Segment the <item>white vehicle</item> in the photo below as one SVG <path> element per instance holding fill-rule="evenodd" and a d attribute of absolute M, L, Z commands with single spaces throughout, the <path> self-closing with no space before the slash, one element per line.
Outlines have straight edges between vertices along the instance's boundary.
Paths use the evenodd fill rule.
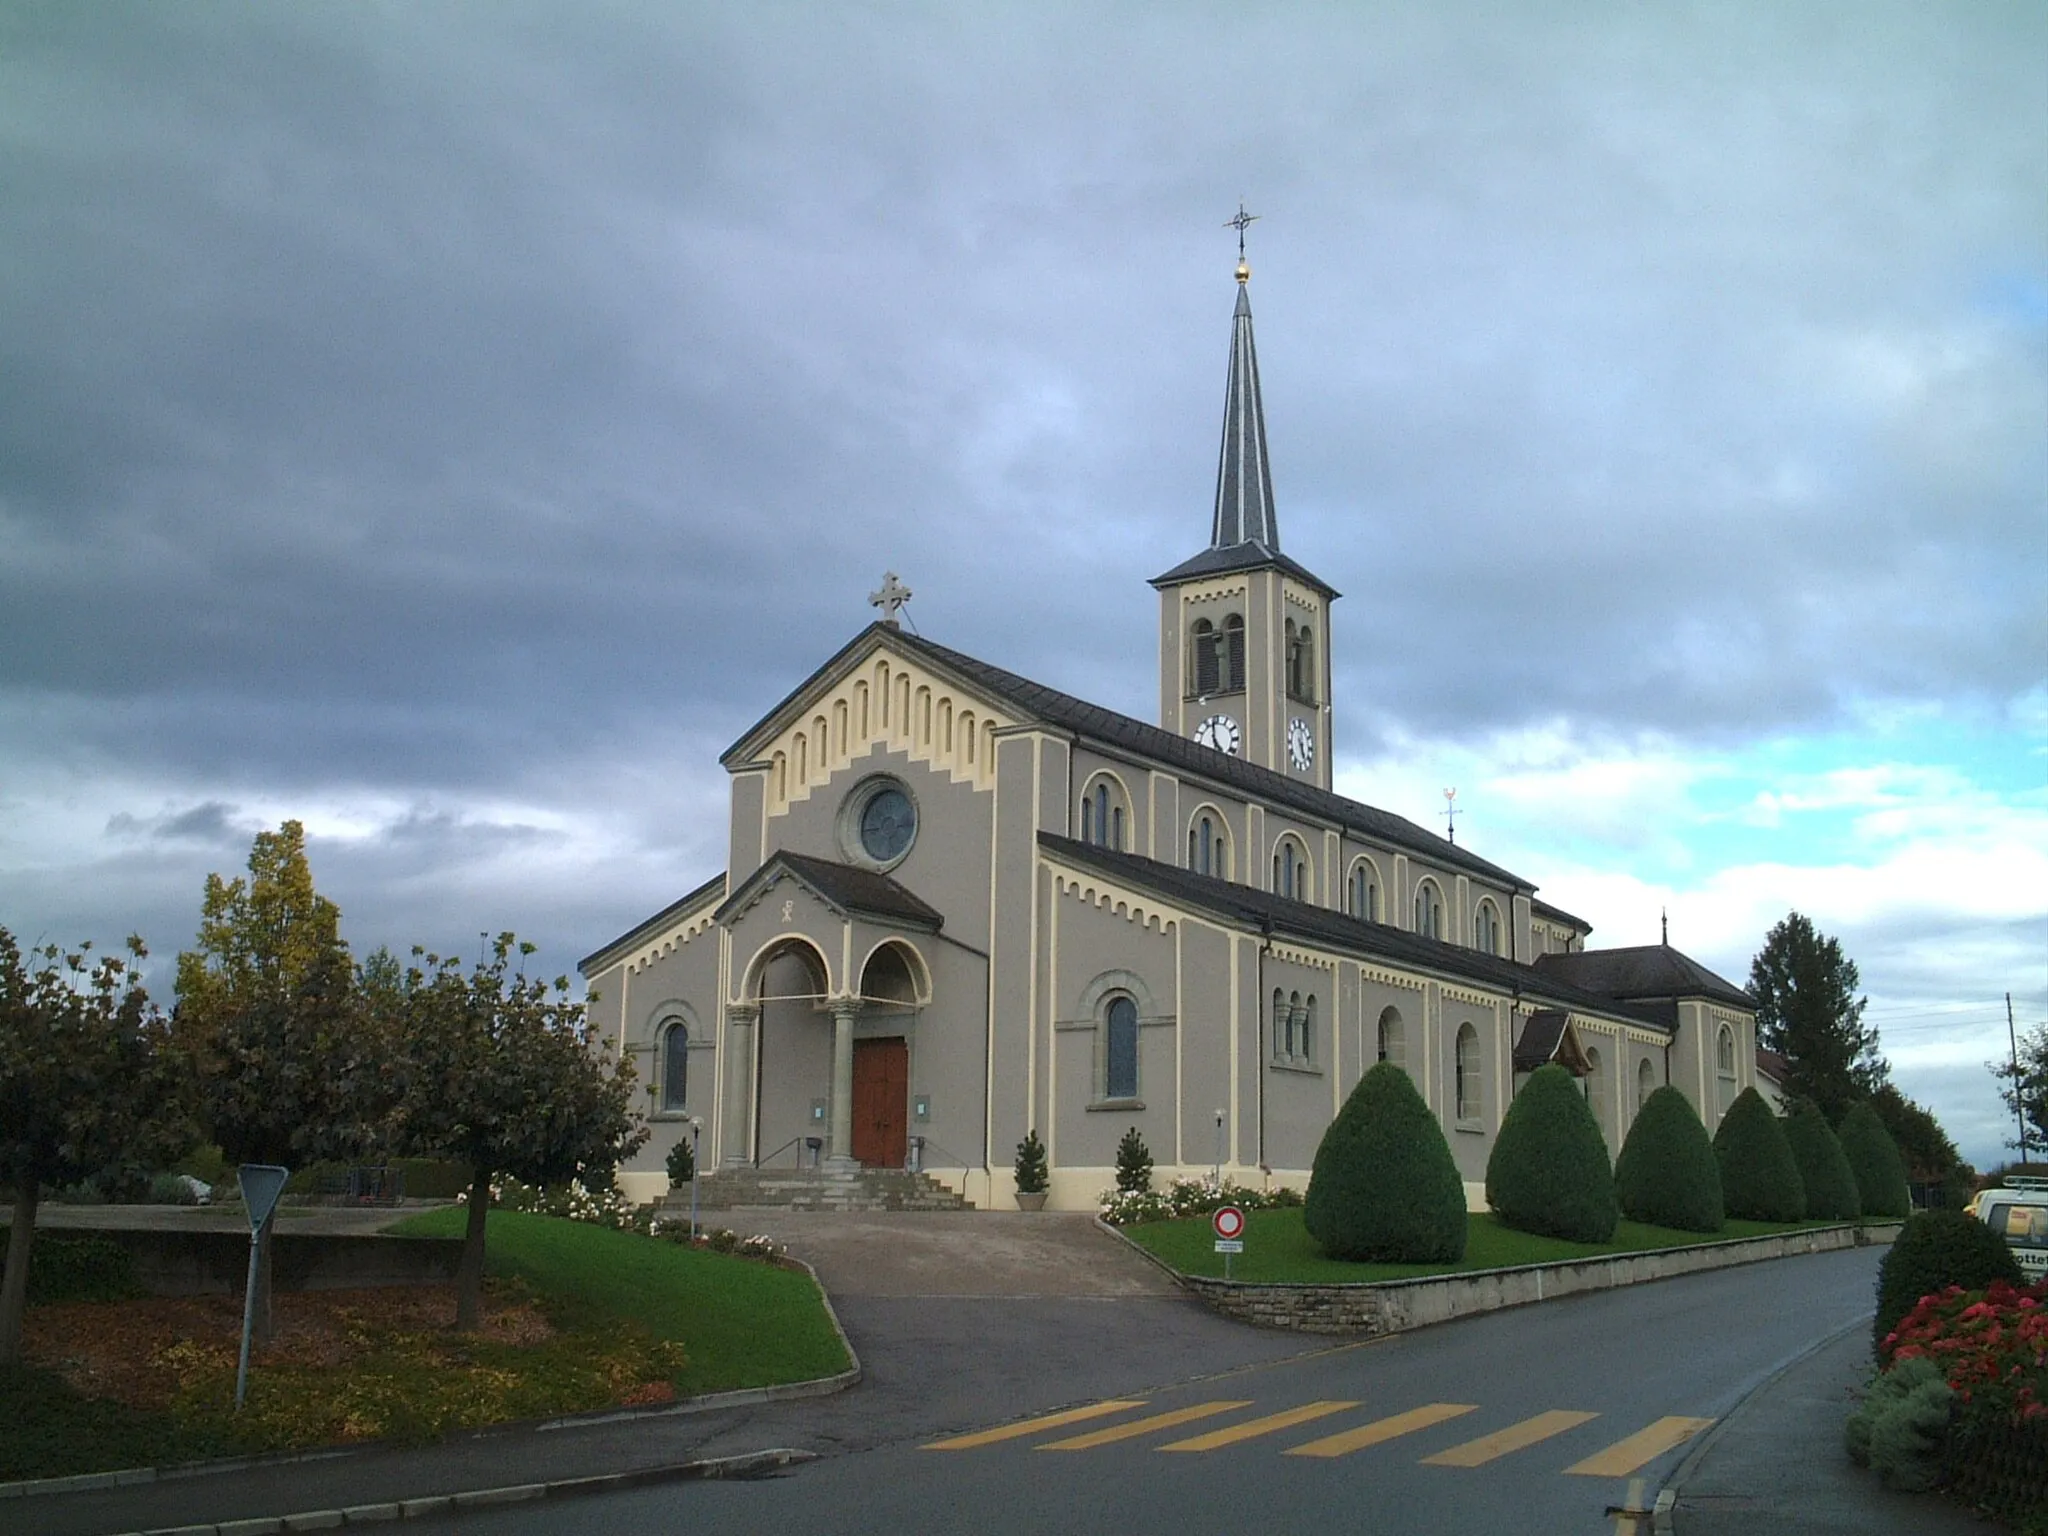
<path fill-rule="evenodd" d="M 2048 1277 L 2048 1178 L 2015 1176 L 2004 1187 L 1984 1190 L 1968 1209 L 2008 1242 L 2022 1271 L 2030 1281 Z"/>

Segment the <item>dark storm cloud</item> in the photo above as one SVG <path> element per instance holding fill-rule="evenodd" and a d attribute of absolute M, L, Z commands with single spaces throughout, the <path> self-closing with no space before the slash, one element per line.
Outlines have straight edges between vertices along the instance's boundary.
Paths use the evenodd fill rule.
<path fill-rule="evenodd" d="M 1155 603 L 1142 584 L 1206 538 L 1231 290 L 1225 217 L 1242 192 L 1255 210 L 1253 287 L 1285 544 L 1339 587 L 1340 749 L 1557 721 L 1613 739 L 1650 729 L 1693 744 L 1826 725 L 1857 700 L 2006 699 L 2039 680 L 2044 401 L 2042 16 L 2011 10 L 1786 7 L 1539 16 L 1520 7 L 1135 10 L 444 6 L 17 7 L 0 31 L 0 712 L 0 764 L 158 785 L 112 813 L 162 845 L 163 806 L 287 806 L 306 796 L 380 795 L 390 818 L 348 872 L 363 893 L 433 842 L 450 891 L 496 889 L 494 794 L 573 811 L 630 783 L 645 805 L 630 842 L 717 861 L 718 827 L 684 830 L 679 807 L 716 801 L 714 752 L 863 623 L 883 567 L 904 573 L 924 633 L 1137 714 L 1152 712 Z M 555 890 L 607 929 L 662 893 L 644 868 L 606 894 Z"/>

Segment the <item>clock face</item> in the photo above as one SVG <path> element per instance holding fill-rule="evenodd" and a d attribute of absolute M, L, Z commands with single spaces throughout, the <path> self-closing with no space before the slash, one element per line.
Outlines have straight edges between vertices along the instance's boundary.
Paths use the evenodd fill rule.
<path fill-rule="evenodd" d="M 1297 771 L 1307 771 L 1313 763 L 1315 745 L 1312 731 L 1307 721 L 1298 717 L 1290 721 L 1287 738 L 1289 758 L 1292 765 Z"/>
<path fill-rule="evenodd" d="M 1235 719 L 1227 715 L 1218 714 L 1208 717 L 1200 723 L 1194 737 L 1199 743 L 1230 755 L 1235 755 L 1238 751 L 1241 739 L 1240 727 Z"/>

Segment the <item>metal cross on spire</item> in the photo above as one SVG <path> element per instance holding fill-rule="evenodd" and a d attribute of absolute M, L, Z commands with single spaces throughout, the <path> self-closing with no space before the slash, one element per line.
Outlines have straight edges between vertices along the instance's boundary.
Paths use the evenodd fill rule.
<path fill-rule="evenodd" d="M 1237 276 L 1240 283 L 1248 280 L 1250 272 L 1246 256 L 1245 233 L 1250 223 L 1256 221 L 1260 216 L 1248 214 L 1241 198 L 1238 211 L 1232 219 L 1225 222 L 1224 227 L 1236 229 L 1238 235 L 1239 257 Z"/>
<path fill-rule="evenodd" d="M 898 612 L 909 602 L 913 595 L 912 591 L 901 584 L 895 571 L 887 571 L 881 588 L 869 595 L 870 604 L 882 610 L 882 622 L 892 627 L 899 627 Z"/>

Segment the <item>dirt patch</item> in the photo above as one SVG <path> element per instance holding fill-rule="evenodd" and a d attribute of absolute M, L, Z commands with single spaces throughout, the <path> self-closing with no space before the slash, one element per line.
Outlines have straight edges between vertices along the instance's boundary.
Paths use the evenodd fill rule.
<path fill-rule="evenodd" d="M 57 1372 L 78 1392 L 148 1409 L 168 1405 L 195 1356 L 233 1363 L 239 1348 L 243 1304 L 239 1296 L 210 1295 L 42 1305 L 28 1310 L 24 1347 L 31 1362 Z M 274 1340 L 252 1357 L 255 1366 L 341 1367 L 368 1353 L 377 1339 L 398 1333 L 454 1335 L 455 1287 L 427 1285 L 278 1294 L 273 1301 Z M 487 1284 L 483 1326 L 473 1338 L 521 1347 L 546 1342 L 555 1332 L 532 1300 L 514 1290 Z"/>

